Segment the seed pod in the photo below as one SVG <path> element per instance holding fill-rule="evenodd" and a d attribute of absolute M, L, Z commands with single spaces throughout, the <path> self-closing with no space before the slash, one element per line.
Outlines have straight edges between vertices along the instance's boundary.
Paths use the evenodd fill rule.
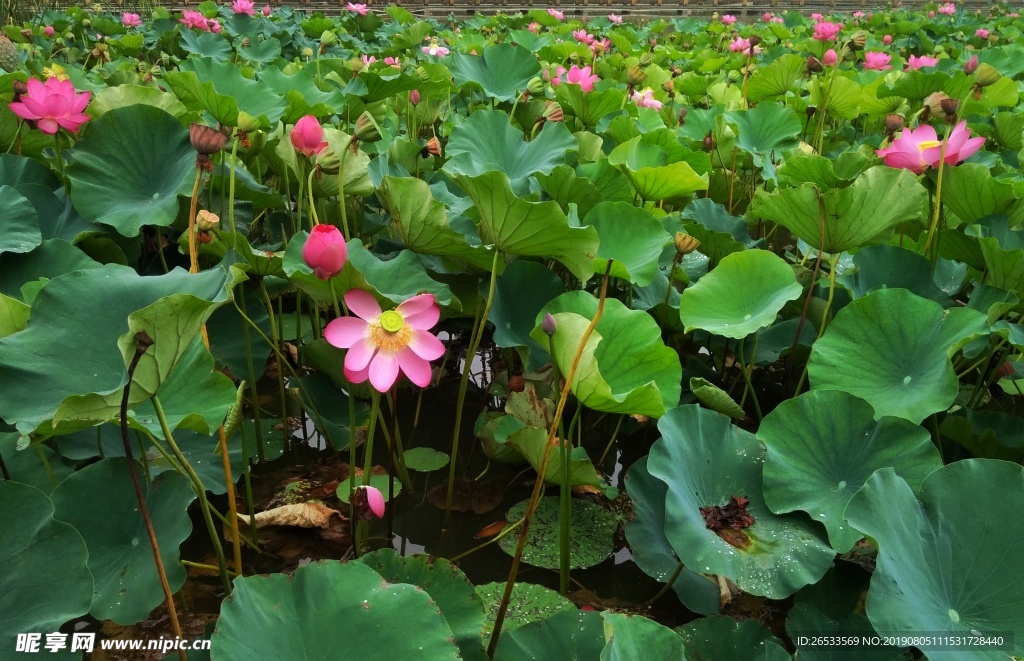
<path fill-rule="evenodd" d="M 644 81 L 647 77 L 647 74 L 638 66 L 629 66 L 627 70 L 627 82 L 631 85 L 635 87 L 641 86 Z"/>
<path fill-rule="evenodd" d="M 999 80 L 1002 75 L 993 67 L 986 63 L 979 64 L 975 73 L 975 83 L 982 88 L 990 86 Z"/>
<path fill-rule="evenodd" d="M 357 120 L 355 125 L 354 134 L 357 139 L 362 142 L 374 142 L 380 139 L 381 135 L 375 122 L 370 114 L 365 110 Z"/>
<path fill-rule="evenodd" d="M 905 119 L 901 115 L 895 114 L 891 114 L 886 117 L 885 122 L 886 130 L 889 134 L 893 134 L 897 131 L 901 130 L 905 124 Z"/>
<path fill-rule="evenodd" d="M 814 73 L 820 73 L 824 69 L 822 62 L 816 57 L 809 55 L 806 61 L 806 67 L 809 72 Z"/>
<path fill-rule="evenodd" d="M 207 210 L 201 210 L 197 213 L 196 220 L 196 226 L 200 231 L 207 232 L 219 228 L 220 220 L 219 216 Z"/>
<path fill-rule="evenodd" d="M 700 241 L 692 236 L 682 232 L 677 232 L 674 237 L 674 244 L 677 251 L 680 255 L 686 255 L 695 251 L 700 245 Z"/>
<path fill-rule="evenodd" d="M 190 140 L 193 147 L 196 151 L 203 155 L 211 155 L 220 152 L 224 147 L 227 140 L 227 136 L 219 130 L 197 123 L 190 124 Z"/>

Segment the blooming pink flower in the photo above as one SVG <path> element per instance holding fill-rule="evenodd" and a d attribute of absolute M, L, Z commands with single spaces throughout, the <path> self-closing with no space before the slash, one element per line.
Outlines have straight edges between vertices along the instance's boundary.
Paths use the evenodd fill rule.
<path fill-rule="evenodd" d="M 875 151 L 878 156 L 883 158 L 887 166 L 908 169 L 917 174 L 921 174 L 929 167 L 937 167 L 940 161 L 942 144 L 933 127 L 927 124 L 923 124 L 912 130 L 908 129 L 902 130 L 899 137 L 886 148 Z M 966 121 L 961 121 L 951 132 L 946 146 L 945 163 L 952 166 L 976 153 L 985 141 L 984 137 L 971 138 L 970 130 L 966 128 Z"/>
<path fill-rule="evenodd" d="M 361 4 L 348 2 L 346 5 L 346 9 L 351 12 L 364 16 L 368 14 L 368 8 L 366 4 Z"/>
<path fill-rule="evenodd" d="M 246 14 L 251 16 L 255 16 L 255 9 L 253 0 L 234 0 L 231 7 L 233 12 L 236 14 Z"/>
<path fill-rule="evenodd" d="M 560 21 L 564 19 L 564 12 L 557 10 L 553 8 L 548 8 L 547 11 L 548 14 L 553 17 Z"/>
<path fill-rule="evenodd" d="M 430 40 L 430 45 L 422 47 L 421 51 L 426 54 L 433 56 L 445 56 L 449 54 L 450 50 L 446 47 L 440 45 L 438 39 L 435 37 Z"/>
<path fill-rule="evenodd" d="M 622 16 L 613 13 L 608 15 L 608 19 L 611 23 L 616 24 L 621 24 L 623 19 Z"/>
<path fill-rule="evenodd" d="M 202 31 L 210 31 L 210 24 L 200 11 L 184 10 L 183 16 L 178 22 L 189 28 L 198 29 Z"/>
<path fill-rule="evenodd" d="M 270 5 L 269 4 L 263 6 L 262 11 L 263 16 L 268 17 L 272 14 L 272 9 Z"/>
<path fill-rule="evenodd" d="M 749 53 L 751 49 L 751 45 L 749 39 L 739 37 L 735 37 L 730 43 L 728 49 L 732 52 Z M 755 46 L 753 50 L 753 54 L 759 54 L 761 50 L 760 46 Z"/>
<path fill-rule="evenodd" d="M 975 36 L 983 39 L 987 39 L 990 34 L 989 30 L 984 28 L 980 28 L 975 31 Z"/>
<path fill-rule="evenodd" d="M 784 19 L 781 17 L 772 17 L 769 22 L 774 23 L 784 23 Z"/>
<path fill-rule="evenodd" d="M 641 91 L 634 91 L 631 96 L 631 99 L 635 102 L 638 107 L 644 107 L 651 108 L 658 110 L 662 108 L 662 102 L 653 98 L 653 92 L 651 88 L 646 88 Z"/>
<path fill-rule="evenodd" d="M 837 52 L 833 49 L 829 49 L 824 53 L 821 61 L 823 65 L 828 66 L 834 66 L 838 61 L 838 57 Z"/>
<path fill-rule="evenodd" d="M 762 17 L 763 22 L 770 22 L 773 17 L 772 13 L 770 12 L 765 12 Z"/>
<path fill-rule="evenodd" d="M 720 17 L 720 22 L 725 25 L 734 25 L 737 21 L 737 16 L 729 14 L 725 14 Z"/>
<path fill-rule="evenodd" d="M 416 385 L 423 388 L 429 385 L 431 377 L 430 362 L 444 355 L 444 345 L 428 330 L 439 321 L 440 311 L 432 294 L 421 294 L 404 301 L 393 310 L 383 311 L 374 297 L 366 291 L 353 289 L 345 293 L 344 300 L 353 316 L 337 318 L 328 323 L 324 330 L 324 337 L 331 345 L 348 350 L 344 364 L 344 375 L 353 383 L 362 383 L 368 380 L 375 389 L 387 393 L 397 380 L 401 371 Z"/>
<path fill-rule="evenodd" d="M 892 36 L 887 34 L 883 36 L 882 41 L 883 45 L 887 45 L 885 46 L 891 45 L 892 41 Z"/>
<path fill-rule="evenodd" d="M 596 40 L 590 45 L 590 49 L 595 56 L 611 50 L 612 44 L 608 38 L 602 38 L 600 41 Z"/>
<path fill-rule="evenodd" d="M 812 13 L 811 15 L 811 19 L 816 22 L 822 21 L 824 16 L 820 13 Z"/>
<path fill-rule="evenodd" d="M 938 59 L 933 57 L 925 56 L 920 56 L 910 55 L 906 66 L 906 70 L 917 70 L 923 67 L 933 67 L 937 65 Z"/>
<path fill-rule="evenodd" d="M 863 11 L 856 11 L 852 13 L 852 17 L 856 19 L 864 18 L 865 14 Z"/>
<path fill-rule="evenodd" d="M 44 31 L 45 36 L 50 37 L 54 35 L 55 31 L 52 25 L 49 25 L 45 26 Z"/>
<path fill-rule="evenodd" d="M 213 33 L 220 33 L 222 29 L 221 25 L 217 19 L 209 19 L 209 31 Z"/>
<path fill-rule="evenodd" d="M 824 21 L 817 23 L 814 27 L 813 38 L 822 42 L 833 41 L 837 38 L 842 28 L 842 24 Z"/>
<path fill-rule="evenodd" d="M 125 27 L 129 28 L 133 28 L 138 27 L 142 24 L 141 18 L 138 14 L 127 12 L 122 13 L 122 23 Z"/>
<path fill-rule="evenodd" d="M 573 37 L 578 41 L 589 46 L 591 44 L 594 42 L 595 38 L 594 36 L 587 33 L 585 29 L 580 29 L 572 32 Z"/>
<path fill-rule="evenodd" d="M 383 518 L 385 511 L 385 501 L 382 493 L 378 488 L 367 485 L 357 487 L 357 489 L 363 489 L 365 493 L 367 505 L 371 514 L 378 519 Z"/>
<path fill-rule="evenodd" d="M 397 69 L 401 69 L 400 59 L 397 57 L 385 57 L 384 60 L 385 64 Z"/>
<path fill-rule="evenodd" d="M 581 68 L 576 65 L 572 65 L 568 71 L 563 67 L 559 66 L 557 69 L 557 76 L 552 79 L 553 86 L 557 87 L 563 80 L 567 83 L 576 84 L 580 85 L 583 92 L 589 92 L 593 91 L 595 83 L 599 82 L 600 78 L 596 74 L 592 74 L 590 65 Z"/>
<path fill-rule="evenodd" d="M 528 31 L 535 33 L 539 33 L 541 27 L 540 23 L 536 22 L 531 22 L 528 26 Z"/>
<path fill-rule="evenodd" d="M 1020 14 L 1017 12 L 1009 12 L 1008 14 L 1007 12 L 1007 17 L 1015 18 L 1019 18 Z"/>
<path fill-rule="evenodd" d="M 360 58 L 365 67 L 369 67 L 373 63 L 376 61 L 376 57 L 371 55 L 370 57 L 365 54 L 361 54 Z"/>
<path fill-rule="evenodd" d="M 322 280 L 326 280 L 340 272 L 347 260 L 347 248 L 344 237 L 338 228 L 332 225 L 317 224 L 312 229 L 307 240 L 302 249 L 302 256 L 305 263 L 312 268 L 316 276 Z"/>
<path fill-rule="evenodd" d="M 951 16 L 956 13 L 956 8 L 954 3 L 949 2 L 942 5 L 937 9 L 938 13 Z"/>
<path fill-rule="evenodd" d="M 49 78 L 45 83 L 30 78 L 27 83 L 27 92 L 20 97 L 20 101 L 9 103 L 10 110 L 23 119 L 34 121 L 43 133 L 54 134 L 62 127 L 75 134 L 82 125 L 91 118 L 83 112 L 91 97 L 90 91 L 77 94 L 72 82 L 55 78 Z"/>
<path fill-rule="evenodd" d="M 864 67 L 866 69 L 879 70 L 888 70 L 893 68 L 889 63 L 891 59 L 891 55 L 881 52 L 866 52 Z"/>
<path fill-rule="evenodd" d="M 298 120 L 290 134 L 290 140 L 296 150 L 307 156 L 313 156 L 327 147 L 327 143 L 323 141 L 323 130 L 318 120 L 313 115 L 307 115 Z"/>

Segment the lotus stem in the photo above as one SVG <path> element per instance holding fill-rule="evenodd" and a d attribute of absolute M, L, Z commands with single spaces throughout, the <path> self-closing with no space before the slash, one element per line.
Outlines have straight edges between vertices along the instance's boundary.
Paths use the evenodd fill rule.
<path fill-rule="evenodd" d="M 662 586 L 658 592 L 645 602 L 643 605 L 648 606 L 653 604 L 671 589 L 684 567 L 683 563 L 679 562 L 673 573 L 670 577 L 666 584 Z"/>
<path fill-rule="evenodd" d="M 233 549 L 233 558 L 235 565 L 235 570 L 238 575 L 244 575 L 241 552 L 241 546 L 239 534 L 236 497 L 234 486 L 234 481 L 228 448 L 227 439 L 223 423 L 218 427 L 219 449 L 221 455 L 226 487 Z"/>
<path fill-rule="evenodd" d="M 257 458 L 260 463 L 265 462 L 265 453 L 262 432 L 260 408 L 258 402 L 258 393 L 249 325 L 243 322 L 242 327 L 250 392 L 250 396 L 253 406 Z M 248 320 L 244 289 L 240 295 L 233 297 L 244 319 Z M 246 468 L 246 478 L 248 481 L 248 468 Z"/>
<path fill-rule="evenodd" d="M 383 417 L 382 411 L 378 411 L 378 418 L 381 424 L 382 431 L 395 459 L 399 478 L 405 488 L 412 492 L 413 484 L 404 460 L 404 449 L 396 418 L 397 410 L 397 395 L 394 390 L 386 394 L 392 415 L 392 421 L 393 433 L 389 433 Z"/>
<path fill-rule="evenodd" d="M 534 488 L 524 516 L 517 546 L 505 588 L 497 613 L 487 650 L 488 657 L 493 658 L 496 649 L 527 539 L 531 520 L 536 510 L 545 481 L 544 477 L 549 463 L 553 443 L 571 388 L 571 384 L 577 370 L 588 340 L 596 327 L 603 313 L 613 260 L 609 259 L 606 268 L 599 297 L 597 309 L 593 318 L 584 331 L 569 370 L 566 375 L 557 407 L 548 434 L 548 441 L 545 447 Z"/>
<path fill-rule="evenodd" d="M 363 466 L 362 485 L 365 486 L 369 485 L 370 473 L 372 466 L 372 459 L 374 436 L 378 418 L 380 414 L 380 392 L 373 388 L 371 396 L 371 410 L 366 442 L 364 449 L 364 459 Z"/>
<path fill-rule="evenodd" d="M 622 426 L 626 418 L 626 414 L 620 415 L 620 416 L 618 421 L 609 441 L 601 455 L 597 465 L 601 467 L 604 463 L 610 450 L 616 441 Z"/>
<path fill-rule="evenodd" d="M 313 180 L 316 169 L 311 167 L 307 180 L 307 186 L 306 186 L 308 197 L 311 222 L 312 220 L 311 227 L 320 224 L 316 208 L 313 192 Z"/>
<path fill-rule="evenodd" d="M 284 383 L 284 372 L 287 361 L 279 349 L 280 345 L 280 333 L 272 302 L 263 280 L 260 278 L 259 285 L 269 317 L 272 342 L 278 364 L 277 375 L 280 402 L 282 426 L 286 434 L 288 429 L 288 423 L 286 389 Z"/>
<path fill-rule="evenodd" d="M 938 225 L 939 219 L 941 212 L 941 204 L 942 184 L 946 153 L 949 138 L 952 126 L 947 123 L 944 137 L 940 147 L 940 156 L 937 174 L 936 187 L 933 212 L 922 253 L 927 256 Z M 936 251 L 930 258 L 934 269 L 938 256 Z"/>
<path fill-rule="evenodd" d="M 744 353 L 745 343 L 745 338 L 740 340 L 738 351 L 740 367 L 745 383 L 744 398 L 748 391 L 750 393 L 759 422 L 763 419 L 761 409 L 748 370 Z M 755 348 L 754 352 L 756 355 L 756 349 L 757 337 L 755 334 Z"/>
<path fill-rule="evenodd" d="M 196 219 L 198 208 L 198 197 L 203 173 L 202 169 L 197 168 L 196 178 L 194 184 L 191 197 L 188 230 L 188 240 L 190 264 L 189 273 L 198 273 L 198 250 L 196 242 Z"/>
<path fill-rule="evenodd" d="M 0 474 L 1 472 L 5 481 L 10 481 L 11 477 L 9 472 L 3 459 L 2 454 L 0 454 Z"/>
<path fill-rule="evenodd" d="M 792 367 L 803 326 L 806 320 L 810 303 L 814 293 L 814 289 L 820 269 L 825 239 L 825 213 L 824 201 L 820 189 L 815 189 L 818 198 L 819 218 L 819 245 L 815 260 L 810 283 L 791 348 L 787 370 L 787 383 L 791 382 L 791 372 L 789 371 Z M 793 395 L 799 395 L 799 386 Z"/>
<path fill-rule="evenodd" d="M 829 316 L 834 296 L 836 281 L 836 265 L 834 262 L 831 266 L 829 276 L 829 290 L 817 335 L 817 340 L 822 337 L 829 322 Z M 797 385 L 795 393 L 799 393 L 807 376 L 809 361 L 804 367 Z"/>
<path fill-rule="evenodd" d="M 490 545 L 495 543 L 509 534 L 523 523 L 524 519 L 520 519 L 514 523 L 508 525 L 496 535 L 487 541 L 449 559 L 449 562 L 455 563 L 465 557 Z"/>

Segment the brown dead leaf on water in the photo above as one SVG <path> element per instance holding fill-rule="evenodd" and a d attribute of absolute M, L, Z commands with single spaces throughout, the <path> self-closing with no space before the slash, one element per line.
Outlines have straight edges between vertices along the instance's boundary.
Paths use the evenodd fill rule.
<path fill-rule="evenodd" d="M 262 512 L 256 513 L 254 517 L 257 525 L 261 527 L 269 525 L 288 526 L 306 528 L 326 528 L 330 526 L 332 517 L 336 516 L 344 518 L 340 512 L 318 503 L 307 502 L 303 503 L 285 505 Z M 239 513 L 238 518 L 247 524 L 250 520 L 247 514 Z"/>

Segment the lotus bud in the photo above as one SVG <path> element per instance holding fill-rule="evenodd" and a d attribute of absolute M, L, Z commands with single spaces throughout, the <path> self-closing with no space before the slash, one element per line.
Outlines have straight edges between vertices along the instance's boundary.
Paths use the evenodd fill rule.
<path fill-rule="evenodd" d="M 351 498 L 355 516 L 365 520 L 378 519 L 382 518 L 385 512 L 385 501 L 383 495 L 377 488 L 370 486 L 358 486 L 352 494 Z"/>
<path fill-rule="evenodd" d="M 677 232 L 674 237 L 674 243 L 677 253 L 681 255 L 686 255 L 695 251 L 700 245 L 700 241 L 692 236 L 682 232 Z"/>
<path fill-rule="evenodd" d="M 986 63 L 979 64 L 975 73 L 975 83 L 982 88 L 992 85 L 1000 79 L 1001 75 L 994 67 Z"/>
<path fill-rule="evenodd" d="M 207 232 L 219 228 L 220 220 L 219 216 L 207 210 L 200 210 L 196 217 L 196 226 L 200 231 Z"/>
<path fill-rule="evenodd" d="M 887 133 L 892 134 L 902 129 L 905 124 L 905 120 L 901 115 L 895 114 L 889 114 L 885 120 L 885 124 Z"/>
<path fill-rule="evenodd" d="M 940 106 L 946 117 L 947 123 L 952 124 L 956 124 L 957 112 L 959 108 L 959 100 L 951 98 L 947 98 L 940 101 Z"/>
<path fill-rule="evenodd" d="M 354 132 L 355 138 L 362 142 L 374 142 L 380 139 L 381 136 L 377 126 L 371 115 L 365 110 L 359 117 L 356 122 Z"/>
<path fill-rule="evenodd" d="M 653 56 L 648 52 L 644 52 L 639 57 L 639 62 L 640 66 L 645 67 L 650 66 L 653 62 Z"/>
<path fill-rule="evenodd" d="M 334 45 L 337 41 L 337 35 L 333 31 L 329 30 L 325 30 L 322 34 L 320 40 L 321 44 L 325 46 L 329 46 Z"/>
<path fill-rule="evenodd" d="M 649 48 L 652 53 L 656 48 L 658 43 L 657 41 L 658 40 L 653 38 L 649 40 Z"/>
<path fill-rule="evenodd" d="M 316 224 L 312 229 L 302 249 L 302 259 L 314 272 L 319 279 L 326 280 L 341 272 L 347 260 L 347 248 L 344 237 L 338 228 L 332 225 Z"/>
<path fill-rule="evenodd" d="M 421 102 L 421 96 L 420 91 L 415 89 L 410 92 L 409 101 L 411 105 L 416 106 Z"/>
<path fill-rule="evenodd" d="M 557 331 L 557 323 L 553 315 L 549 313 L 546 313 L 542 320 L 542 324 L 541 324 L 543 332 L 551 336 Z"/>
<path fill-rule="evenodd" d="M 531 78 L 527 85 L 527 90 L 531 96 L 543 96 L 545 92 L 545 87 L 544 82 L 540 77 L 536 77 Z"/>
<path fill-rule="evenodd" d="M 244 111 L 238 111 L 237 128 L 246 133 L 251 133 L 257 131 L 260 127 L 260 123 L 255 117 Z"/>
<path fill-rule="evenodd" d="M 634 87 L 640 87 L 648 75 L 638 66 L 629 66 L 627 70 L 627 82 Z"/>
<path fill-rule="evenodd" d="M 542 116 L 546 121 L 557 122 L 564 122 L 564 115 L 562 107 L 559 103 L 552 101 L 546 101 L 543 110 Z"/>
<path fill-rule="evenodd" d="M 974 54 L 963 66 L 964 72 L 968 75 L 974 74 L 977 70 L 979 66 L 979 62 L 977 54 Z"/>
<path fill-rule="evenodd" d="M 190 140 L 193 147 L 199 154 L 207 156 L 220 152 L 226 144 L 228 136 L 216 129 L 197 123 L 190 124 Z"/>
<path fill-rule="evenodd" d="M 807 57 L 806 63 L 806 67 L 809 72 L 814 73 L 820 73 L 824 68 L 821 60 L 819 60 L 816 56 L 811 55 Z"/>
<path fill-rule="evenodd" d="M 867 33 L 862 30 L 857 30 L 851 37 L 847 45 L 853 50 L 861 50 L 865 47 L 867 39 Z"/>
<path fill-rule="evenodd" d="M 821 62 L 825 66 L 835 66 L 838 62 L 839 58 L 837 52 L 833 49 L 828 49 L 823 55 Z"/>
<path fill-rule="evenodd" d="M 702 139 L 702 149 L 705 151 L 712 151 L 716 145 L 711 132 L 710 132 Z"/>

